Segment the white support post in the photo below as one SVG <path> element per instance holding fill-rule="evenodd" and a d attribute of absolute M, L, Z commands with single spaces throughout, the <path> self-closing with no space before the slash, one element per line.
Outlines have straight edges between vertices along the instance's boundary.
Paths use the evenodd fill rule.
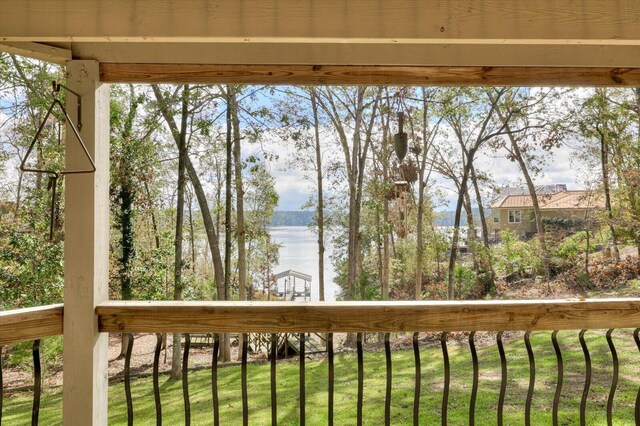
<path fill-rule="evenodd" d="M 96 171 L 91 174 L 73 174 L 65 176 L 65 193 L 64 338 L 63 425 L 107 425 L 107 402 L 108 382 L 107 378 L 108 334 L 99 334 L 95 306 L 108 298 L 109 180 L 109 86 L 99 82 L 99 63 L 91 60 L 74 60 L 67 63 L 67 86 L 81 96 L 81 126 L 80 134 L 95 163 Z M 78 141 L 67 123 L 66 138 L 66 170 L 88 169 L 90 165 Z M 67 111 L 74 123 L 78 123 L 76 95 L 66 93 Z"/>

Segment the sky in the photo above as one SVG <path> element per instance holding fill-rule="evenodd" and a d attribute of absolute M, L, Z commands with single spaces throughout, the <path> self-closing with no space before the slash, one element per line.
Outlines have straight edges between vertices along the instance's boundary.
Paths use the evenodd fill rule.
<path fill-rule="evenodd" d="M 275 178 L 275 186 L 280 197 L 278 210 L 301 210 L 303 206 L 309 199 L 315 191 L 315 174 L 311 171 L 307 171 L 289 164 L 288 159 L 299 159 L 301 154 L 294 149 L 288 144 L 282 142 L 281 138 L 274 133 L 263 137 L 262 145 L 278 158 L 267 161 L 267 167 Z M 580 169 L 580 164 L 575 161 L 575 149 L 568 144 L 562 146 L 551 153 L 546 153 L 542 155 L 546 160 L 542 168 L 544 172 L 534 178 L 535 184 L 566 184 L 569 189 L 577 189 L 583 186 L 579 183 L 590 171 Z M 489 172 L 496 183 L 501 186 L 517 184 L 522 182 L 521 174 L 517 163 L 507 160 L 503 152 L 497 153 L 481 153 L 477 161 L 477 168 L 485 172 Z M 455 208 L 457 193 L 452 184 L 446 179 L 434 174 L 432 178 L 431 189 L 438 189 L 443 196 L 442 202 L 437 206 L 436 210 L 451 210 Z M 253 101 L 259 106 L 272 108 L 271 100 L 266 97 L 261 96 Z M 243 155 L 252 155 L 259 154 L 260 147 L 244 145 L 243 150 Z M 326 129 L 322 131 L 322 139 L 333 137 L 332 130 Z M 12 182 L 11 176 L 7 176 L 4 193 Z M 340 152 L 327 152 L 326 157 L 341 156 Z M 4 112 L 0 111 L 0 121 L 5 122 Z M 488 189 L 484 196 L 489 198 L 491 194 Z M 313 179 L 304 179 L 309 173 Z"/>
<path fill-rule="evenodd" d="M 278 160 L 269 163 L 270 169 L 276 180 L 276 189 L 280 196 L 278 210 L 301 210 L 302 206 L 315 191 L 315 180 L 306 180 L 304 171 L 287 165 L 285 159 L 297 154 L 290 149 L 275 144 L 269 148 L 278 153 Z M 563 145 L 551 153 L 543 153 L 545 160 L 542 173 L 534 178 L 535 184 L 566 184 L 569 189 L 579 189 L 583 187 L 581 183 L 589 173 L 575 157 L 575 147 Z M 523 182 L 521 173 L 517 163 L 509 161 L 502 151 L 491 155 L 484 154 L 480 155 L 477 163 L 479 169 L 490 173 L 498 185 L 502 186 L 518 184 Z M 444 193 L 444 203 L 438 206 L 437 211 L 454 210 L 457 197 L 457 193 L 450 182 L 438 175 L 434 175 L 432 183 Z M 490 197 L 489 192 L 485 196 Z"/>
<path fill-rule="evenodd" d="M 298 158 L 301 153 L 295 152 L 288 144 L 282 143 L 277 137 L 267 144 L 269 150 L 277 155 L 278 159 L 270 162 L 268 166 L 276 181 L 276 189 L 279 193 L 280 199 L 278 210 L 301 210 L 302 206 L 315 191 L 315 175 L 312 171 L 312 180 L 305 179 L 305 171 L 288 165 L 286 159 L 291 158 Z M 577 159 L 576 154 L 579 143 L 574 140 L 567 140 L 558 148 L 549 153 L 538 149 L 536 154 L 545 161 L 541 166 L 542 172 L 532 177 L 536 185 L 552 184 L 565 184 L 569 190 L 585 188 L 583 183 L 594 171 L 589 170 Z M 489 173 L 498 186 L 516 185 L 520 186 L 524 185 L 522 174 L 517 163 L 508 160 L 504 151 L 498 152 L 489 152 L 485 149 L 478 154 L 476 165 L 477 170 Z M 450 181 L 434 173 L 432 177 L 432 187 L 444 196 L 441 203 L 436 206 L 437 211 L 454 210 L 457 199 L 457 191 Z M 321 139 L 333 138 L 333 132 L 329 129 L 321 130 Z M 488 199 L 492 197 L 492 191 L 488 187 L 483 195 Z M 270 100 L 261 99 L 257 102 L 263 103 L 270 108 Z M 340 156 L 335 158 L 340 160 L 342 153 L 332 153 Z M 562 98 L 558 102 L 563 103 L 566 99 Z"/>

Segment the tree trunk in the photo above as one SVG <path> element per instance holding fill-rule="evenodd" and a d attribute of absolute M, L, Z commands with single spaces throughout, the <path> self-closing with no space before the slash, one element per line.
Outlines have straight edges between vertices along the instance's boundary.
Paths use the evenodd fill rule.
<path fill-rule="evenodd" d="M 187 152 L 186 142 L 187 120 L 189 100 L 189 85 L 185 85 L 182 94 L 182 106 L 181 127 L 178 142 L 178 149 L 179 153 L 178 166 L 177 201 L 174 249 L 174 300 L 181 300 L 183 291 L 182 270 L 183 265 L 182 252 L 185 195 L 186 177 L 185 171 Z M 181 378 L 181 337 L 179 333 L 174 333 L 173 340 L 172 367 L 170 378 L 174 380 Z"/>
<path fill-rule="evenodd" d="M 219 237 L 208 204 L 206 196 L 198 174 L 189 157 L 187 152 L 185 152 L 185 164 L 189 179 L 195 192 L 203 219 L 203 222 L 212 258 L 214 270 L 214 278 L 217 290 L 218 300 L 225 300 L 224 295 L 224 273 L 219 244 Z M 157 100 L 162 114 L 170 129 L 177 145 L 179 145 L 180 135 L 184 134 L 178 128 L 176 122 L 171 113 L 166 100 L 157 85 L 151 85 L 152 89 Z M 186 118 L 182 121 L 186 127 Z"/>
<path fill-rule="evenodd" d="M 14 219 L 17 219 L 18 217 L 21 204 L 21 192 L 24 172 L 21 171 L 23 170 L 19 170 L 18 173 L 18 179 L 16 197 L 15 206 L 13 214 Z"/>
<path fill-rule="evenodd" d="M 589 229 L 585 230 L 587 247 L 585 254 L 585 267 L 584 271 L 587 276 L 589 275 L 589 259 L 590 239 L 590 234 Z"/>
<path fill-rule="evenodd" d="M 609 149 L 607 140 L 606 129 L 605 130 L 598 128 L 597 130 L 600 135 L 601 145 L 600 143 L 603 184 L 605 196 L 605 204 L 608 220 L 608 224 L 611 234 L 611 247 L 614 260 L 616 262 L 620 262 L 620 256 L 617 244 L 617 239 L 613 222 L 613 216 L 610 192 L 609 167 L 608 150 Z"/>
<path fill-rule="evenodd" d="M 451 245 L 448 269 L 448 277 L 447 296 L 449 300 L 454 300 L 455 296 L 455 268 L 457 257 L 459 238 L 459 230 L 462 210 L 464 202 L 468 178 L 473 159 L 475 155 L 475 149 L 471 149 L 466 157 L 466 164 L 464 164 L 463 175 L 460 184 L 460 189 L 456 206 L 454 221 L 454 227 Z"/>
<path fill-rule="evenodd" d="M 423 111 L 422 122 L 422 139 L 423 145 L 421 154 L 422 158 L 420 162 L 418 180 L 418 200 L 416 224 L 416 266 L 415 289 L 414 297 L 417 301 L 422 299 L 422 284 L 424 248 L 423 236 L 424 198 L 424 193 L 426 185 L 425 179 L 426 163 L 429 147 L 427 131 L 428 121 L 428 107 L 425 89 L 422 88 Z"/>
<path fill-rule="evenodd" d="M 149 208 L 155 244 L 155 248 L 158 249 L 160 248 L 160 240 L 156 216 L 153 201 L 149 187 L 147 181 L 143 180 L 146 195 Z"/>
<path fill-rule="evenodd" d="M 365 129 L 365 139 L 363 145 L 359 132 L 363 118 L 362 116 L 364 111 L 363 102 L 366 88 L 358 88 L 359 106 L 358 110 L 356 123 L 361 123 L 356 125 L 354 134 L 354 162 L 357 166 L 356 173 L 356 189 L 354 222 L 355 239 L 354 243 L 355 267 L 355 283 L 361 275 L 363 258 L 362 247 L 362 238 L 360 230 L 363 190 L 366 162 L 369 147 L 371 143 L 372 130 L 374 125 L 379 98 L 379 93 L 372 107 L 371 117 Z M 355 143 L 356 139 L 359 143 Z"/>
<path fill-rule="evenodd" d="M 478 241 L 477 232 L 475 225 L 475 220 L 473 214 L 471 199 L 469 193 L 469 184 L 468 181 L 464 191 L 464 205 L 463 203 L 467 218 L 467 252 L 471 252 L 472 262 L 472 268 L 474 272 L 477 272 L 479 268 L 476 246 Z"/>
<path fill-rule="evenodd" d="M 192 206 L 192 196 L 193 195 L 189 194 L 188 201 L 188 216 L 189 224 L 190 240 L 191 262 L 192 263 L 191 268 L 194 275 L 196 271 L 196 260 L 195 241 L 195 237 L 193 217 Z"/>
<path fill-rule="evenodd" d="M 214 277 L 219 295 L 224 293 L 224 275 L 222 263 L 222 259 L 219 246 L 219 238 L 208 204 L 205 193 L 198 174 L 187 153 L 185 153 L 186 169 L 191 183 L 195 192 L 203 219 L 204 226 L 212 256 L 214 271 Z M 171 130 L 177 145 L 180 132 L 172 115 L 171 114 L 166 101 L 157 85 L 151 85 L 163 115 Z M 224 300 L 222 297 L 218 300 Z"/>
<path fill-rule="evenodd" d="M 415 290 L 414 296 L 416 300 L 422 300 L 422 275 L 424 250 L 423 243 L 423 223 L 424 209 L 423 205 L 424 201 L 424 170 L 421 170 L 420 173 L 418 187 L 418 199 L 416 233 L 416 267 Z"/>
<path fill-rule="evenodd" d="M 315 89 L 311 89 L 311 99 L 314 121 L 315 151 L 316 159 L 317 183 L 317 205 L 316 218 L 318 237 L 318 260 L 319 282 L 319 301 L 325 301 L 324 265 L 324 255 L 325 251 L 324 240 L 324 205 L 323 184 L 322 157 L 319 130 L 319 123 L 317 102 Z"/>
<path fill-rule="evenodd" d="M 120 186 L 118 196 L 120 206 L 118 217 L 120 224 L 121 236 L 120 240 L 121 250 L 119 276 L 121 287 L 121 300 L 131 300 L 132 296 L 131 262 L 134 256 L 134 226 L 133 222 L 134 212 L 135 187 L 133 181 L 133 154 L 131 143 L 133 124 L 136 116 L 138 103 L 135 98 L 134 86 L 129 84 L 130 92 L 129 110 L 121 133 L 122 144 L 119 168 L 119 174 Z M 128 334 L 122 334 L 120 357 L 126 356 L 128 340 Z"/>
<path fill-rule="evenodd" d="M 230 300 L 231 292 L 231 264 L 232 246 L 231 223 L 232 197 L 232 164 L 233 160 L 232 155 L 232 95 L 233 87 L 227 84 L 226 89 L 226 142 L 225 185 L 225 228 L 224 285 L 224 300 Z M 230 361 L 230 344 L 228 334 L 223 334 L 222 338 L 223 342 L 221 350 L 222 358 L 224 362 Z"/>
<path fill-rule="evenodd" d="M 636 102 L 636 110 L 638 117 L 638 127 L 637 131 L 638 139 L 637 143 L 640 147 L 640 87 L 635 88 Z M 632 203 L 636 209 L 636 214 L 640 214 L 640 207 L 638 204 L 638 197 L 640 197 L 640 194 L 636 194 L 632 189 L 630 192 L 632 199 Z M 637 255 L 640 259 L 640 232 L 636 233 L 636 237 Z M 636 216 L 639 220 L 640 217 Z"/>
<path fill-rule="evenodd" d="M 243 301 L 247 300 L 246 273 L 247 275 L 245 238 L 244 205 L 244 194 L 242 176 L 242 164 L 240 126 L 238 114 L 237 96 L 234 88 L 229 94 L 233 135 L 233 149 L 235 180 L 236 202 L 236 237 L 238 256 L 237 260 L 238 274 L 239 300 Z M 239 349 L 243 344 L 243 335 L 239 333 Z M 238 360 L 240 360 L 242 355 L 241 351 L 238 351 Z"/>
<path fill-rule="evenodd" d="M 200 212 L 203 218 L 203 222 L 212 257 L 214 269 L 214 278 L 216 285 L 218 296 L 218 300 L 225 300 L 224 295 L 224 272 L 219 245 L 219 236 L 216 230 L 216 225 L 213 220 L 208 204 L 204 190 L 199 177 L 188 155 L 186 161 L 186 168 L 200 208 Z"/>
<path fill-rule="evenodd" d="M 517 141 L 512 132 L 508 124 L 504 125 L 509 139 L 512 153 L 518 163 L 526 183 L 532 202 L 536 226 L 537 236 L 540 246 L 545 280 L 548 282 L 551 278 L 550 257 L 546 242 L 546 237 L 544 225 L 542 221 L 542 215 L 540 210 L 538 198 L 533 181 L 529 173 L 528 168 Z M 496 106 L 496 112 L 503 124 L 505 120 L 500 109 Z"/>
<path fill-rule="evenodd" d="M 124 151 L 121 160 L 121 177 L 122 183 L 120 193 L 120 208 L 121 248 L 120 269 L 119 273 L 121 286 L 121 296 L 122 300 L 131 300 L 132 294 L 131 265 L 134 253 L 133 203 L 134 195 L 130 174 L 131 169 L 127 155 Z M 126 356 L 127 341 L 126 334 L 123 334 L 120 356 Z"/>
<path fill-rule="evenodd" d="M 489 293 L 495 286 L 495 273 L 493 267 L 493 261 L 489 241 L 488 228 L 486 220 L 484 207 L 481 194 L 479 189 L 478 180 L 476 175 L 475 168 L 472 163 L 470 173 L 471 171 L 471 178 L 476 197 L 482 230 L 482 237 L 484 252 L 481 257 L 482 267 L 485 274 L 490 274 L 483 279 L 484 289 L 485 294 Z"/>

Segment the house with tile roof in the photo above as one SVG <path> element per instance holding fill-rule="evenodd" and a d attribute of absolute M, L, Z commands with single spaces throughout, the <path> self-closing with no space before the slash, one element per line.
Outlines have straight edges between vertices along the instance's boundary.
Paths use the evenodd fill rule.
<path fill-rule="evenodd" d="M 543 223 L 580 222 L 593 217 L 594 211 L 604 209 L 604 201 L 602 197 L 592 191 L 584 190 L 568 190 L 565 184 L 558 184 L 535 187 Z M 527 188 L 505 188 L 490 202 L 491 215 L 487 222 L 491 237 L 498 238 L 501 231 L 507 229 L 524 238 L 530 237 L 536 233 L 536 227 L 532 198 Z"/>

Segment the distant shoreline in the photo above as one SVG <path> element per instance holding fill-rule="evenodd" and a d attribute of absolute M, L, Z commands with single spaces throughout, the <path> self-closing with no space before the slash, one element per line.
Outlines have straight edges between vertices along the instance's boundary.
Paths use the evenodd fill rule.
<path fill-rule="evenodd" d="M 280 210 L 282 211 L 276 211 L 272 218 L 269 226 L 273 227 L 296 226 L 300 227 L 314 225 L 314 219 L 315 211 L 304 210 L 292 211 Z M 440 211 L 436 213 L 435 224 L 439 226 L 453 226 L 455 213 L 454 211 Z M 473 213 L 476 220 L 479 220 L 479 212 L 477 208 L 473 208 Z M 460 226 L 466 226 L 467 222 L 466 217 L 462 215 Z M 489 208 L 484 212 L 488 217 L 491 213 Z"/>

